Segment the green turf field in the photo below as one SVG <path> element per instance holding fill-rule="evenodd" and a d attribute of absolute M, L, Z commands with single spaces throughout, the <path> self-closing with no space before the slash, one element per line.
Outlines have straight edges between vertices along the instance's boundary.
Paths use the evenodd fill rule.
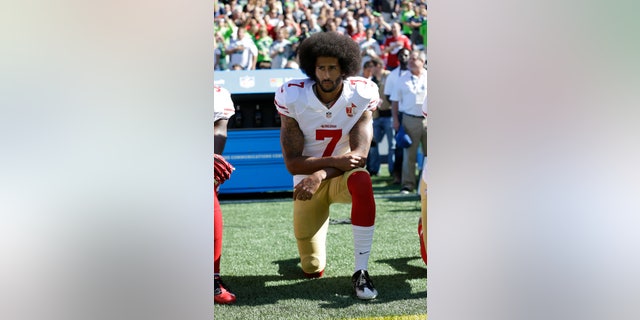
<path fill-rule="evenodd" d="M 305 279 L 299 266 L 296 244 L 292 229 L 292 201 L 288 198 L 228 200 L 221 200 L 225 227 L 221 273 L 223 279 L 238 297 L 237 303 L 233 305 L 215 305 L 215 319 L 352 319 L 401 320 L 426 319 L 426 292 L 427 274 L 426 267 L 420 257 L 417 223 L 420 215 L 420 204 L 418 195 L 399 195 L 399 186 L 389 186 L 389 176 L 373 177 L 377 209 L 375 236 L 369 266 L 369 272 L 379 293 L 378 298 L 372 301 L 360 301 L 353 295 L 350 278 L 354 271 L 351 226 L 342 221 L 350 217 L 350 205 L 336 204 L 332 206 L 331 218 L 335 224 L 330 225 L 327 243 L 327 265 L 324 276 L 319 279 Z M 386 166 L 380 170 L 386 173 Z"/>

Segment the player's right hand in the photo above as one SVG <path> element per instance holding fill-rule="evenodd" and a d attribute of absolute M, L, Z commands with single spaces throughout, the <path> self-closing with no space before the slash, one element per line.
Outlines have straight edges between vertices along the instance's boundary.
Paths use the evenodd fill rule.
<path fill-rule="evenodd" d="M 225 181 L 229 179 L 232 172 L 235 168 L 228 162 L 226 160 L 223 156 L 218 154 L 214 154 L 214 178 L 216 185 L 224 183 Z"/>
<path fill-rule="evenodd" d="M 317 176 L 313 174 L 306 177 L 295 186 L 294 187 L 293 196 L 294 200 L 310 200 L 318 189 L 322 181 L 322 179 Z"/>

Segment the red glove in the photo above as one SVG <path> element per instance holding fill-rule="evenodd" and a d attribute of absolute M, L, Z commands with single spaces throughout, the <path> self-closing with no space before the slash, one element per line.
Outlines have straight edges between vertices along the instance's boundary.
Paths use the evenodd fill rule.
<path fill-rule="evenodd" d="M 214 179 L 216 185 L 221 184 L 228 180 L 232 172 L 235 168 L 228 162 L 227 162 L 223 156 L 214 153 Z"/>

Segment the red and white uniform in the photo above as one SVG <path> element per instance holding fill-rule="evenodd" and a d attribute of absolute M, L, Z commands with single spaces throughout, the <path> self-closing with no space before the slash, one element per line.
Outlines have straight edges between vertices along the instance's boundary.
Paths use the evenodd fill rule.
<path fill-rule="evenodd" d="M 349 77 L 343 81 L 343 89 L 340 96 L 329 109 L 318 99 L 313 90 L 314 81 L 308 78 L 304 79 L 292 80 L 284 84 L 276 91 L 274 103 L 279 113 L 295 119 L 303 133 L 305 138 L 303 153 L 304 156 L 318 157 L 342 155 L 350 151 L 348 134 L 366 110 L 375 110 L 379 102 L 378 86 L 368 79 L 361 77 Z M 294 185 L 298 184 L 307 175 L 294 175 Z"/>
<path fill-rule="evenodd" d="M 214 122 L 220 120 L 226 120 L 235 114 L 235 110 L 233 102 L 231 98 L 230 92 L 226 89 L 216 85 L 214 87 Z"/>
<path fill-rule="evenodd" d="M 214 285 L 215 289 L 214 298 L 215 303 L 225 304 L 234 303 L 236 300 L 236 296 L 221 285 L 219 276 L 220 270 L 220 263 L 222 247 L 223 231 L 222 211 L 217 196 L 218 182 L 216 179 L 215 187 L 213 191 L 214 209 L 214 237 L 213 241 L 214 247 Z M 234 105 L 229 91 L 219 86 L 214 86 L 214 123 L 220 120 L 226 120 L 233 116 L 235 112 Z M 214 171 L 215 173 L 215 164 Z"/>

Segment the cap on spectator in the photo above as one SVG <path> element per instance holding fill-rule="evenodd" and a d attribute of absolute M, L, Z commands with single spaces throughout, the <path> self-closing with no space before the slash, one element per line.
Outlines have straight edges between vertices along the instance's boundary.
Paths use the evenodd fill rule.
<path fill-rule="evenodd" d="M 373 11 L 373 16 L 377 17 L 381 16 L 381 13 L 376 11 Z"/>

